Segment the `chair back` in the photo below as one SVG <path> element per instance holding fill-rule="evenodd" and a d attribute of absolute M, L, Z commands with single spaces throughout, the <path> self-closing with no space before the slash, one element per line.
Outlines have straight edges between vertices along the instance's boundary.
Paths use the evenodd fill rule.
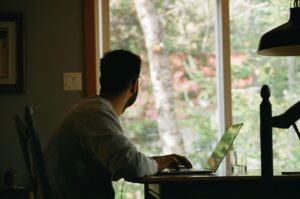
<path fill-rule="evenodd" d="M 26 166 L 32 176 L 33 186 L 36 198 L 39 198 L 39 196 L 44 199 L 51 199 L 51 193 L 44 158 L 42 149 L 39 138 L 37 129 L 35 123 L 34 113 L 31 106 L 25 106 L 24 120 L 22 121 L 18 115 L 14 117 L 19 137 L 22 143 L 21 145 L 23 150 L 24 158 L 27 166 Z M 30 153 L 30 158 L 28 157 Z"/>
<path fill-rule="evenodd" d="M 25 124 L 23 120 L 17 115 L 15 115 L 14 118 L 14 120 L 18 135 L 19 139 L 19 141 L 23 155 L 25 161 L 25 165 L 30 178 L 33 188 L 34 190 L 35 183 L 33 177 L 32 170 L 32 166 L 29 151 L 29 144 L 30 140 L 29 133 Z"/>

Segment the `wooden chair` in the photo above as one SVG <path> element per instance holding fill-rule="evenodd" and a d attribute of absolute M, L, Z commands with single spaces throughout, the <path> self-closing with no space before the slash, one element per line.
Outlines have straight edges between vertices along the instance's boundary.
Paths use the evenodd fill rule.
<path fill-rule="evenodd" d="M 285 129 L 291 127 L 292 125 L 294 129 L 300 140 L 300 134 L 298 129 L 296 125 L 296 121 L 300 118 L 300 101 L 299 101 L 293 105 L 283 113 L 279 115 L 275 116 L 272 115 L 272 105 L 269 99 L 271 95 L 270 89 L 269 89 L 268 85 L 263 85 L 261 89 L 261 96 L 262 100 L 260 106 L 260 138 L 261 144 L 260 142 L 261 148 L 261 171 L 262 179 L 265 184 L 266 189 L 266 193 L 272 193 L 273 185 L 273 147 L 272 132 L 272 128 L 280 128 Z"/>
<path fill-rule="evenodd" d="M 36 128 L 35 121 L 33 113 L 33 110 L 31 106 L 26 106 L 25 108 L 24 121 L 17 115 L 14 116 L 15 125 L 17 130 L 26 166 L 32 182 L 32 185 L 35 196 L 36 199 L 40 198 L 47 199 L 51 199 L 51 194 L 46 168 L 42 150 L 39 139 L 38 133 Z"/>
<path fill-rule="evenodd" d="M 300 118 L 300 101 L 297 102 L 289 108 L 283 113 L 279 115 L 275 116 L 272 115 L 272 106 L 269 100 L 271 93 L 268 85 L 263 85 L 261 89 L 261 93 L 262 101 L 260 105 L 260 126 L 261 146 L 261 150 L 262 176 L 268 178 L 273 177 L 273 163 L 272 134 L 272 128 L 278 128 L 287 129 L 292 125 L 296 133 L 300 140 L 300 134 L 298 129 L 296 125 L 296 121 Z"/>

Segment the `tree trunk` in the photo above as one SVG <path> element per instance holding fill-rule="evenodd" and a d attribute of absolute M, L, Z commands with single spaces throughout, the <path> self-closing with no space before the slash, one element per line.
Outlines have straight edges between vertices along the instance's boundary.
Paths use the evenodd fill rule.
<path fill-rule="evenodd" d="M 137 13 L 144 35 L 149 63 L 152 84 L 155 100 L 155 104 L 158 117 L 158 126 L 159 134 L 164 155 L 165 153 L 176 153 L 183 154 L 183 144 L 182 137 L 180 134 L 176 119 L 176 113 L 174 107 L 174 100 L 172 79 L 172 75 L 167 54 L 163 46 L 163 34 L 160 28 L 158 16 L 155 11 L 153 1 L 145 0 L 135 0 L 135 5 Z"/>

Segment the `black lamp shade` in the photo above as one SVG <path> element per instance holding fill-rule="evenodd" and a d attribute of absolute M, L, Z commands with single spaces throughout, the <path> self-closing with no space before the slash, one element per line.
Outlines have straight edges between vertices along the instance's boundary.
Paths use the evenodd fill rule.
<path fill-rule="evenodd" d="M 264 34 L 261 38 L 258 49 L 257 53 L 261 55 L 270 56 L 300 56 L 300 7 L 296 7 L 294 8 L 290 8 L 290 17 L 289 21 L 284 24 L 277 27 Z"/>

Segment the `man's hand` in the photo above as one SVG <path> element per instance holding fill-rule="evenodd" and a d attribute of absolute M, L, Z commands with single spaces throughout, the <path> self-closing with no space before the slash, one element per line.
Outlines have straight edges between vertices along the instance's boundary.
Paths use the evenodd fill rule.
<path fill-rule="evenodd" d="M 187 168 L 192 168 L 192 164 L 191 163 L 186 157 L 175 154 L 169 154 L 171 155 L 159 156 L 154 156 L 150 158 L 152 158 L 157 162 L 158 166 L 158 171 L 160 171 L 166 168 L 173 168 L 177 169 L 181 166 L 183 166 Z"/>

